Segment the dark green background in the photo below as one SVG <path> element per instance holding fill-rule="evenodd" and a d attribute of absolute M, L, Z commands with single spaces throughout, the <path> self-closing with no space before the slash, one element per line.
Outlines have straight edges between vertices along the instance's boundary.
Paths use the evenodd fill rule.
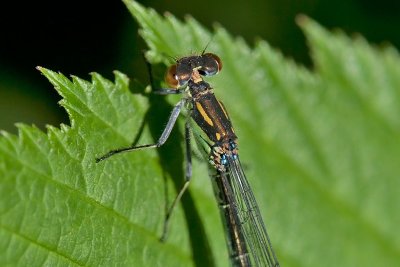
<path fill-rule="evenodd" d="M 47 124 L 57 125 L 62 122 L 69 123 L 64 110 L 56 104 L 60 98 L 45 78 L 40 75 L 35 66 L 39 65 L 68 75 L 72 74 L 89 79 L 88 73 L 95 71 L 112 80 L 112 70 L 119 70 L 136 79 L 147 81 L 145 66 L 140 54 L 145 47 L 137 32 L 137 25 L 121 1 L 82 1 L 72 0 L 63 2 L 45 1 L 8 1 L 0 4 L 0 129 L 15 132 L 14 122 L 33 123 L 42 128 Z M 186 14 L 190 14 L 203 24 L 210 28 L 216 21 L 234 35 L 243 36 L 250 44 L 257 38 L 265 39 L 289 57 L 307 65 L 311 66 L 304 37 L 295 23 L 295 16 L 301 13 L 306 14 L 328 28 L 342 28 L 349 34 L 360 33 L 370 41 L 379 45 L 390 43 L 397 47 L 400 47 L 400 3 L 393 0 L 369 1 L 354 0 L 350 1 L 306 0 L 263 1 L 259 0 L 241 1 L 180 1 L 140 1 L 143 5 L 153 7 L 160 13 L 168 11 L 182 19 Z M 193 50 L 189 47 L 182 54 L 189 53 Z"/>

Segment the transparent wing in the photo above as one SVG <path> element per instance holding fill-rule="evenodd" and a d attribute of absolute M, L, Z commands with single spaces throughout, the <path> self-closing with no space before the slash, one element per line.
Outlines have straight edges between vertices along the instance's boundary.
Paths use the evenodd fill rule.
<path fill-rule="evenodd" d="M 274 252 L 256 201 L 252 191 L 249 185 L 238 158 L 235 159 L 230 157 L 229 156 L 228 161 L 227 171 L 221 174 L 223 183 L 230 183 L 224 186 L 230 186 L 234 197 L 230 197 L 238 215 L 240 227 L 244 237 L 249 255 L 251 260 L 252 266 L 259 266 L 278 267 L 279 263 Z"/>

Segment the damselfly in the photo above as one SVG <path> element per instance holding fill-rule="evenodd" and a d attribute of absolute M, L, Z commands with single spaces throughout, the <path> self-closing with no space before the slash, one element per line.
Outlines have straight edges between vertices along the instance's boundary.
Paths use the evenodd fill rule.
<path fill-rule="evenodd" d="M 161 94 L 180 94 L 184 95 L 173 109 L 168 122 L 157 143 L 130 147 L 113 150 L 96 159 L 96 163 L 116 154 L 147 148 L 153 148 L 162 146 L 168 138 L 182 109 L 186 108 L 189 115 L 207 137 L 196 135 L 196 139 L 206 153 L 213 170 L 213 183 L 214 191 L 220 207 L 222 219 L 227 233 L 226 238 L 232 266 L 242 267 L 247 266 L 280 266 L 274 252 L 257 204 L 254 196 L 241 166 L 238 153 L 237 140 L 231 121 L 225 108 L 221 101 L 217 100 L 209 83 L 203 80 L 203 76 L 209 76 L 217 74 L 222 68 L 221 60 L 214 54 L 204 52 L 200 55 L 184 57 L 177 60 L 175 64 L 168 69 L 166 81 L 173 88 L 167 89 L 161 89 L 155 92 Z M 167 231 L 169 219 L 173 209 L 180 199 L 187 188 L 192 174 L 191 165 L 190 131 L 191 127 L 189 120 L 186 120 L 186 152 L 187 156 L 186 173 L 186 181 L 167 214 L 164 226 L 163 239 Z"/>

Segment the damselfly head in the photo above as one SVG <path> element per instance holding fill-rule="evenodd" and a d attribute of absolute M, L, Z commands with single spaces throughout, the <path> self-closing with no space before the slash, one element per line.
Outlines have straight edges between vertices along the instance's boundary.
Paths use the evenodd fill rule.
<path fill-rule="evenodd" d="M 165 79 L 169 86 L 176 88 L 181 88 L 186 86 L 190 79 L 199 74 L 203 76 L 211 76 L 217 74 L 222 68 L 222 63 L 220 59 L 217 55 L 210 53 L 206 53 L 199 56 L 194 56 L 184 57 L 177 60 L 176 64 L 175 64 L 168 68 Z M 192 74 L 199 73 L 196 75 Z"/>

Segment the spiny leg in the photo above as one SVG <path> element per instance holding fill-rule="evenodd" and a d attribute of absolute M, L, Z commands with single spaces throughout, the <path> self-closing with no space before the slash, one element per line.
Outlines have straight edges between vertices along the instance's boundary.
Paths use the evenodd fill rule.
<path fill-rule="evenodd" d="M 121 153 L 129 152 L 142 149 L 149 148 L 156 148 L 162 146 L 168 138 L 174 126 L 182 108 L 183 104 L 185 100 L 181 99 L 175 106 L 172 111 L 167 124 L 160 137 L 157 142 L 158 143 L 135 146 L 133 146 L 112 150 L 110 151 L 104 155 L 100 157 L 96 158 L 96 163 L 97 163 L 106 159 L 114 155 Z"/>
<path fill-rule="evenodd" d="M 185 124 L 185 137 L 186 157 L 185 178 L 185 182 L 183 186 L 174 200 L 171 206 L 167 212 L 165 218 L 162 235 L 160 239 L 161 241 L 165 241 L 165 240 L 167 236 L 169 226 L 169 222 L 174 209 L 181 199 L 183 195 L 189 186 L 192 175 L 191 149 L 190 140 L 190 128 L 188 120 Z"/>

